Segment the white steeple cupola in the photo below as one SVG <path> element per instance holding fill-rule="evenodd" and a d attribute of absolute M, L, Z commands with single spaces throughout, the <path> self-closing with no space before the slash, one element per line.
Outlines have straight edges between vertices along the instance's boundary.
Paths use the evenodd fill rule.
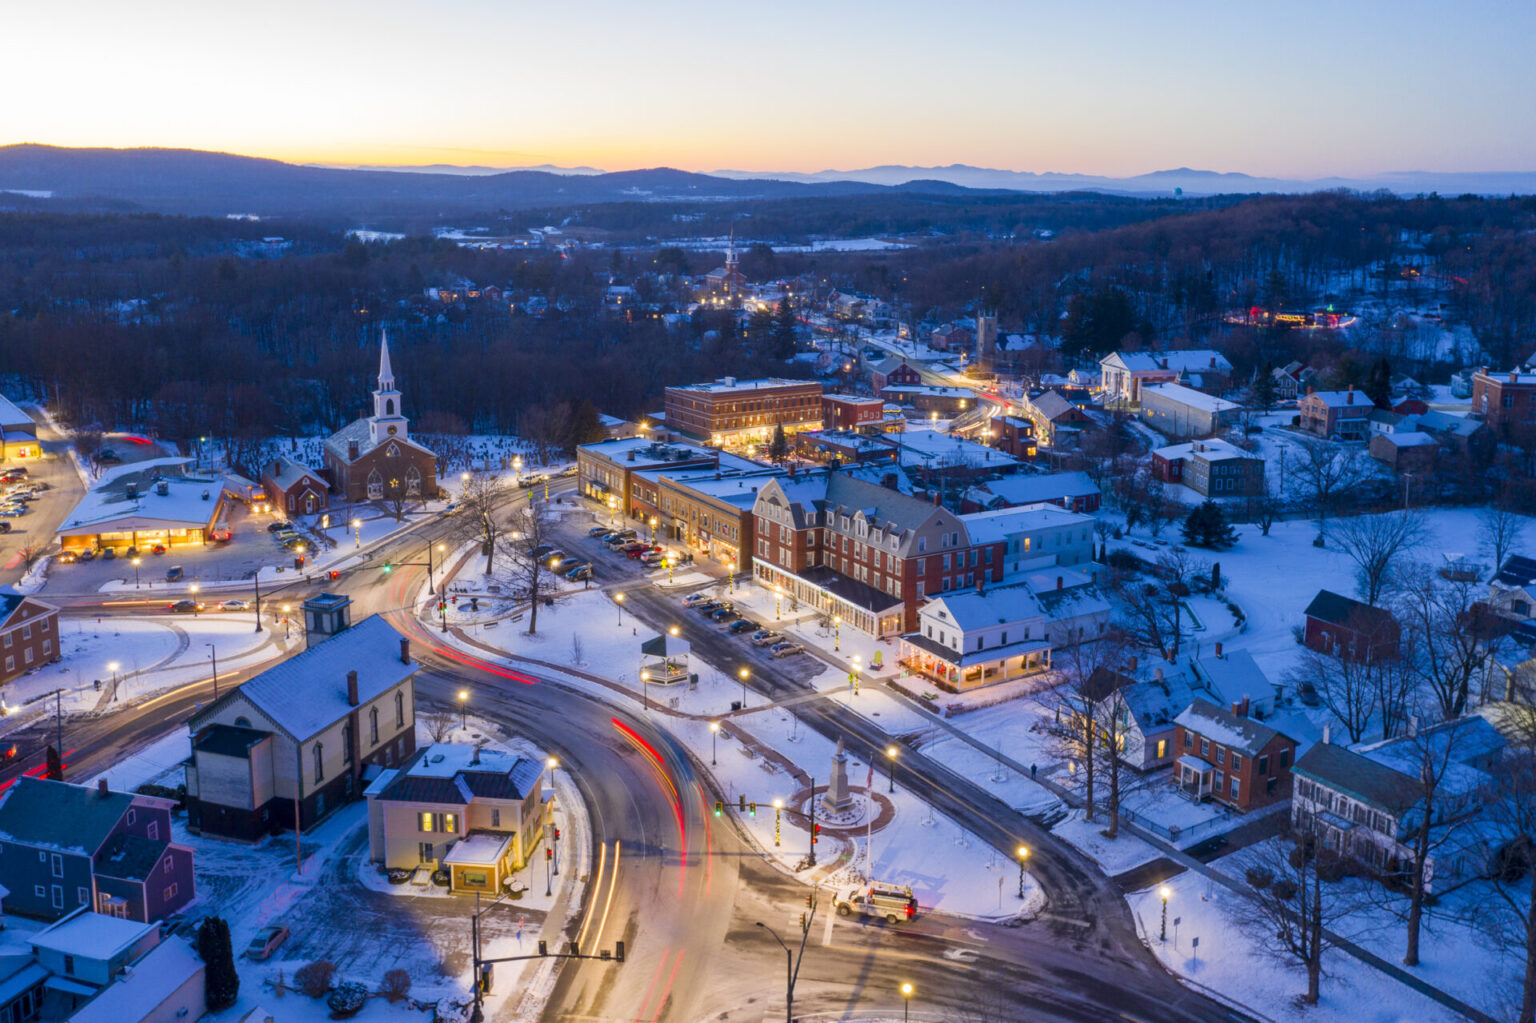
<path fill-rule="evenodd" d="M 396 389 L 389 354 L 386 332 L 382 341 L 378 385 L 373 393 L 374 407 L 373 414 L 369 419 L 371 440 L 377 444 L 391 437 L 402 438 L 407 436 L 407 420 L 401 413 L 401 395 Z"/>

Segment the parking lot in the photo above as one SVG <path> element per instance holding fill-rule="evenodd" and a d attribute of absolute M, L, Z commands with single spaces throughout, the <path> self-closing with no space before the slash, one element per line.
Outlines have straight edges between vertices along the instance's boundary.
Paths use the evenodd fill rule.
<path fill-rule="evenodd" d="M 25 504 L 26 510 L 24 514 L 3 518 L 11 527 L 9 532 L 0 534 L 0 584 L 9 585 L 18 581 L 27 569 L 22 552 L 25 547 L 40 552 L 53 542 L 55 530 L 78 501 L 83 491 L 79 477 L 68 460 L 54 453 L 62 444 L 45 442 L 45 456 L 17 464 L 27 469 L 27 481 L 48 485 L 35 498 Z"/>

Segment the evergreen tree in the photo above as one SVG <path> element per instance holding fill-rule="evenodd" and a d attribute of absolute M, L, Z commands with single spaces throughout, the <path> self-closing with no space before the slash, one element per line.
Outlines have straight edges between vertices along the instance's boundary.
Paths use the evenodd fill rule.
<path fill-rule="evenodd" d="M 1365 385 L 1366 394 L 1377 408 L 1388 409 L 1391 404 L 1391 365 L 1383 355 L 1372 366 Z"/>
<path fill-rule="evenodd" d="M 572 452 L 578 446 L 603 440 L 607 436 L 598 411 L 589 398 L 582 398 L 573 407 L 570 423 L 570 435 L 567 449 Z"/>
<path fill-rule="evenodd" d="M 206 967 L 206 982 L 205 1001 L 209 1012 L 218 1012 L 234 1004 L 238 997 L 240 982 L 234 959 L 228 925 L 222 917 L 210 916 L 202 922 L 197 935 L 197 950 Z"/>
<path fill-rule="evenodd" d="M 751 313 L 746 326 L 746 335 L 759 351 L 767 351 L 772 342 L 775 323 L 773 314 L 765 308 L 759 308 Z"/>
<path fill-rule="evenodd" d="M 1195 546 L 1218 549 L 1228 547 L 1236 542 L 1236 533 L 1227 520 L 1221 507 L 1213 501 L 1207 500 L 1190 512 L 1183 525 L 1183 535 L 1186 542 Z"/>
<path fill-rule="evenodd" d="M 770 442 L 768 453 L 771 460 L 775 463 L 780 463 L 788 457 L 789 445 L 782 424 L 777 424 Z"/>
<path fill-rule="evenodd" d="M 1266 362 L 1254 383 L 1253 390 L 1255 404 L 1264 412 L 1270 411 L 1275 402 L 1277 394 L 1276 383 L 1273 374 L 1275 368 L 1271 362 Z"/>
<path fill-rule="evenodd" d="M 786 295 L 779 303 L 779 307 L 774 317 L 771 349 L 774 356 L 780 359 L 790 359 L 795 353 L 795 338 L 797 322 L 790 298 Z"/>

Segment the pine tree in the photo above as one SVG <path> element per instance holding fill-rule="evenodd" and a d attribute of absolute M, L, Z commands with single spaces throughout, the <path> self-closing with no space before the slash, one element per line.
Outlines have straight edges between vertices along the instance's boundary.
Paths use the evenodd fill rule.
<path fill-rule="evenodd" d="M 770 459 L 775 463 L 780 463 L 788 457 L 789 451 L 789 445 L 782 424 L 777 424 L 770 442 L 768 452 Z"/>
<path fill-rule="evenodd" d="M 786 295 L 780 302 L 774 318 L 772 333 L 772 351 L 775 357 L 787 360 L 795 355 L 795 336 L 797 323 L 790 298 Z"/>
<path fill-rule="evenodd" d="M 1235 531 L 1227 521 L 1224 513 L 1219 505 L 1212 501 L 1207 500 L 1190 512 L 1183 525 L 1183 534 L 1186 542 L 1196 546 L 1219 549 L 1231 546 L 1237 539 Z"/>
<path fill-rule="evenodd" d="M 235 965 L 228 925 L 222 917 L 210 916 L 203 921 L 197 935 L 198 954 L 205 964 L 206 987 L 205 1000 L 207 1009 L 211 1012 L 221 1011 L 234 1004 L 238 997 L 240 981 Z"/>
<path fill-rule="evenodd" d="M 1254 401 L 1260 410 L 1267 412 L 1273 407 L 1276 399 L 1276 383 L 1273 375 L 1274 367 L 1272 363 L 1266 363 L 1254 383 L 1253 389 Z"/>
<path fill-rule="evenodd" d="M 1386 357 L 1382 356 L 1372 365 L 1365 386 L 1366 394 L 1378 409 L 1389 409 L 1391 404 L 1391 380 L 1392 370 Z"/>

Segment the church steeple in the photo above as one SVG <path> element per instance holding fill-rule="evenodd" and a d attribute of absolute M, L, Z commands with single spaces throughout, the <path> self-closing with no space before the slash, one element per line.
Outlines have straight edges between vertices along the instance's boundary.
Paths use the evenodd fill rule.
<path fill-rule="evenodd" d="M 407 434 L 407 420 L 401 413 L 401 395 L 396 389 L 390 359 L 386 332 L 382 338 L 378 381 L 378 385 L 373 394 L 374 407 L 373 414 L 369 419 L 371 440 L 376 444 L 389 437 L 404 438 Z"/>

